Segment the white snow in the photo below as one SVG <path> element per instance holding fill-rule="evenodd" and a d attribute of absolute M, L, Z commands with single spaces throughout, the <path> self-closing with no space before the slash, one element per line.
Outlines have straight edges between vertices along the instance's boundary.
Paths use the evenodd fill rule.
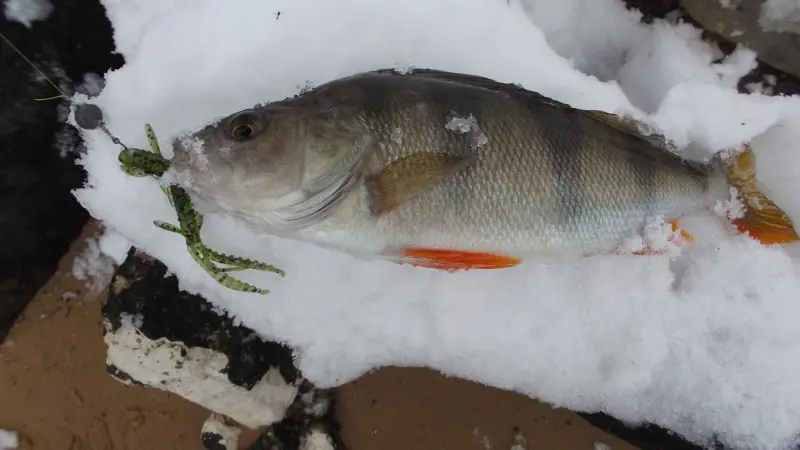
<path fill-rule="evenodd" d="M 179 277 L 181 288 L 201 294 L 264 336 L 294 346 L 302 373 L 319 387 L 337 386 L 381 365 L 425 366 L 581 411 L 603 411 L 629 422 L 653 421 L 699 443 L 715 436 L 734 449 L 783 449 L 800 430 L 800 301 L 800 253 L 797 246 L 764 247 L 745 236 L 732 235 L 712 210 L 680 222 L 697 240 L 676 256 L 611 255 L 546 266 L 530 262 L 509 270 L 448 273 L 383 262 L 366 262 L 323 248 L 253 232 L 229 217 L 209 213 L 202 230 L 205 243 L 220 251 L 267 261 L 287 271 L 286 278 L 251 272 L 236 273 L 238 278 L 273 290 L 266 296 L 235 292 L 218 285 L 188 256 L 182 236 L 153 227 L 153 219 L 175 223 L 175 213 L 154 179 L 129 177 L 118 169 L 118 149 L 102 132 L 86 132 L 88 185 L 75 194 L 93 216 L 104 221 L 134 245 L 164 262 Z M 757 157 L 757 173 L 768 195 L 800 223 L 800 98 L 737 94 L 733 85 L 752 63 L 753 53 L 743 50 L 714 65 L 722 53 L 688 25 L 660 21 L 646 26 L 618 0 L 525 1 L 479 0 L 338 1 L 178 0 L 148 2 L 105 0 L 118 48 L 128 64 L 105 75 L 106 86 L 94 101 L 102 108 L 110 129 L 129 146 L 145 148 L 144 122 L 152 123 L 167 156 L 169 139 L 240 109 L 293 95 L 303 87 L 374 68 L 431 68 L 475 74 L 521 85 L 574 106 L 634 115 L 658 127 L 694 158 L 707 159 L 712 153 L 750 141 Z"/>
<path fill-rule="evenodd" d="M 767 0 L 762 3 L 759 21 L 761 27 L 766 31 L 800 33 L 800 0 Z"/>
<path fill-rule="evenodd" d="M 296 397 L 298 390 L 296 385 L 287 383 L 276 367 L 270 368 L 261 380 L 249 390 L 230 382 L 225 369 L 229 360 L 226 355 L 201 347 L 188 347 L 181 342 L 176 342 L 163 338 L 152 341 L 139 331 L 141 317 L 126 315 L 121 317 L 122 325 L 115 331 L 107 320 L 104 339 L 107 346 L 107 364 L 112 364 L 138 382 L 179 395 L 212 411 L 226 416 L 249 428 L 257 428 L 282 420 L 287 409 Z"/>
<path fill-rule="evenodd" d="M 17 449 L 19 445 L 19 440 L 18 433 L 15 431 L 0 429 L 0 450 L 10 450 Z"/>
<path fill-rule="evenodd" d="M 87 238 L 87 246 L 82 253 L 74 259 L 72 272 L 76 279 L 87 281 L 91 290 L 97 292 L 105 288 L 110 282 L 116 267 L 124 261 L 131 245 L 124 236 L 116 232 L 111 227 L 107 227 L 94 236 Z"/>
<path fill-rule="evenodd" d="M 42 21 L 47 19 L 54 9 L 54 6 L 47 0 L 5 0 L 5 5 L 4 12 L 6 19 L 18 22 L 31 29 L 33 21 Z"/>
<path fill-rule="evenodd" d="M 316 429 L 312 429 L 309 433 L 301 438 L 299 450 L 334 450 L 337 448 L 334 446 L 333 439 L 328 434 L 321 430 Z"/>
<path fill-rule="evenodd" d="M 238 450 L 238 439 L 241 432 L 241 429 L 233 424 L 228 423 L 229 421 L 223 416 L 213 412 L 204 423 L 201 430 L 201 434 L 210 433 L 219 436 L 220 440 L 216 442 L 226 450 Z"/>
<path fill-rule="evenodd" d="M 482 131 L 475 117 L 471 113 L 466 117 L 461 117 L 454 115 L 445 123 L 445 128 L 451 131 L 461 134 L 468 134 L 470 145 L 473 149 L 481 148 L 488 143 L 488 138 Z"/>

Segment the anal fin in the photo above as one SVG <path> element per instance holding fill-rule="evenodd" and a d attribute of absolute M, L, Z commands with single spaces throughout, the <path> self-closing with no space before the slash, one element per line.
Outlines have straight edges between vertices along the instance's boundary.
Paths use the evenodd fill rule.
<path fill-rule="evenodd" d="M 449 271 L 458 270 L 483 269 L 500 269 L 513 267 L 521 263 L 520 259 L 497 254 L 453 250 L 410 248 L 402 251 L 403 256 L 412 261 L 408 261 L 413 265 L 416 266 Z"/>

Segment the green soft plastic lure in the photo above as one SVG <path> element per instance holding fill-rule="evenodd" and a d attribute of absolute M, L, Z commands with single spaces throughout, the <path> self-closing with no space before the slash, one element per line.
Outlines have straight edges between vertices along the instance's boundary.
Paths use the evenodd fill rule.
<path fill-rule="evenodd" d="M 175 185 L 161 187 L 176 210 L 179 226 L 157 221 L 153 222 L 160 228 L 184 236 L 188 250 L 193 259 L 213 278 L 222 285 L 234 290 L 262 294 L 268 294 L 269 290 L 261 289 L 236 279 L 227 273 L 250 269 L 272 272 L 285 277 L 285 272 L 271 265 L 257 261 L 228 255 L 214 251 L 203 244 L 200 235 L 203 220 L 203 216 L 194 209 L 189 195 L 185 190 Z M 129 175 L 138 177 L 147 176 L 161 177 L 169 167 L 169 161 L 162 156 L 156 136 L 150 124 L 145 124 L 145 130 L 151 150 L 124 148 L 119 155 L 122 170 Z M 230 267 L 219 267 L 215 263 L 223 264 Z"/>

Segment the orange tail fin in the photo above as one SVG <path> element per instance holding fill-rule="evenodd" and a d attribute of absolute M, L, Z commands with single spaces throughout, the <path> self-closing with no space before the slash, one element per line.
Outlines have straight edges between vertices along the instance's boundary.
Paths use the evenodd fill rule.
<path fill-rule="evenodd" d="M 765 245 L 791 243 L 800 239 L 790 217 L 774 203 L 758 188 L 755 173 L 755 156 L 749 146 L 745 145 L 743 150 L 727 167 L 727 176 L 730 183 L 738 190 L 740 199 L 746 208 L 743 217 L 733 219 L 733 223 L 742 233 L 747 232 L 752 237 Z"/>

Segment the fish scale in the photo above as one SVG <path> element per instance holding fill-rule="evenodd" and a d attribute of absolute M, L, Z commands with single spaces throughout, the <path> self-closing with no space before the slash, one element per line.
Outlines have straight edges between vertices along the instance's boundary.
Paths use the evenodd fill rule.
<path fill-rule="evenodd" d="M 483 149 L 474 150 L 465 136 L 446 129 L 448 105 L 432 104 L 429 99 L 423 98 L 405 106 L 401 101 L 387 101 L 389 112 L 371 117 L 367 122 L 376 136 L 389 136 L 394 128 L 416 130 L 397 143 L 390 139 L 383 141 L 380 152 L 385 163 L 422 151 L 441 151 L 458 155 L 478 153 L 479 158 L 472 167 L 435 186 L 416 201 L 399 206 L 395 211 L 377 219 L 351 210 L 338 212 L 343 220 L 331 227 L 347 222 L 361 230 L 374 223 L 375 240 L 389 247 L 409 246 L 485 251 L 490 244 L 493 250 L 513 255 L 515 249 L 535 246 L 537 251 L 570 249 L 579 252 L 593 251 L 597 242 L 617 242 L 642 226 L 646 220 L 644 208 L 658 214 L 669 214 L 671 205 L 665 202 L 663 210 L 639 203 L 618 201 L 635 188 L 621 181 L 626 173 L 632 173 L 622 153 L 615 159 L 602 147 L 590 147 L 575 134 L 560 134 L 549 143 L 540 130 L 550 124 L 525 119 L 516 108 L 499 108 L 491 104 L 483 105 L 483 110 L 491 114 L 491 119 L 479 118 L 477 122 L 489 141 Z M 704 191 L 701 174 L 697 174 L 680 181 L 696 189 L 694 196 L 701 197 Z M 674 184 L 656 182 L 652 189 L 662 190 L 665 197 L 679 193 Z M 307 231 L 310 237 L 327 227 L 322 224 Z M 582 191 L 584 180 L 600 188 Z M 696 203 L 687 206 L 698 208 L 703 206 Z M 366 209 L 363 201 L 357 208 Z"/>

